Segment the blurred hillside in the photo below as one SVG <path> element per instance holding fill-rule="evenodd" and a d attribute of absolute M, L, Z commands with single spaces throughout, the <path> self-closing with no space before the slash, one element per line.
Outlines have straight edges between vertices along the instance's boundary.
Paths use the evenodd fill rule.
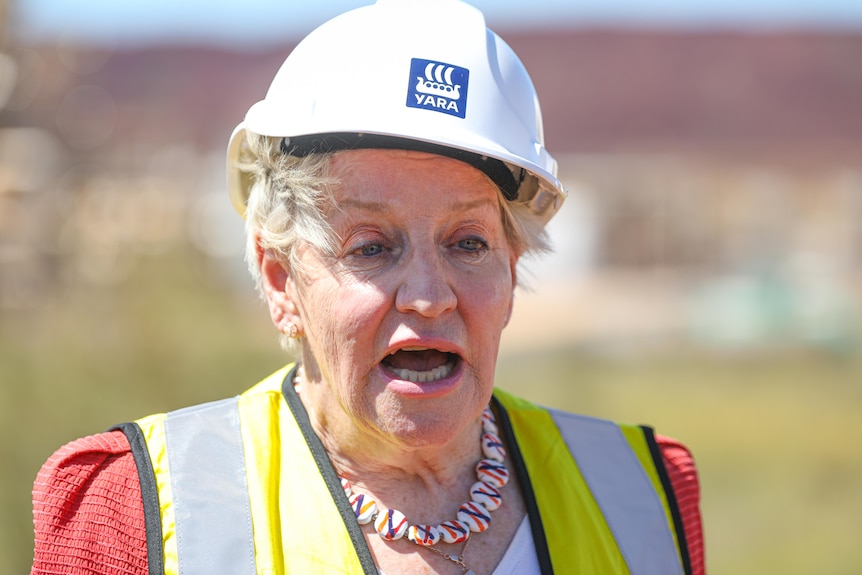
<path fill-rule="evenodd" d="M 528 33 L 502 33 L 529 69 L 542 101 L 548 147 L 557 153 L 682 152 L 701 150 L 738 158 L 775 156 L 784 160 L 857 158 L 862 129 L 858 98 L 862 88 L 862 33 L 782 31 L 771 32 L 560 30 Z M 60 135 L 73 148 L 139 143 L 188 142 L 202 149 L 221 148 L 228 133 L 253 102 L 262 98 L 270 80 L 293 44 L 246 51 L 190 46 L 158 46 L 114 51 L 70 45 L 13 46 L 11 55 L 19 65 L 17 86 L 4 111 L 5 123 L 39 125 L 63 110 L 61 103 L 70 104 L 70 91 L 83 85 L 103 88 L 114 105 L 113 127 L 100 141 L 76 141 L 71 130 Z M 109 111 L 94 106 L 78 119 L 82 123 Z"/>
<path fill-rule="evenodd" d="M 862 136 L 859 96 L 862 91 L 862 34 L 831 32 L 714 32 L 573 30 L 503 34 L 530 70 L 544 108 L 547 146 L 558 154 L 699 150 L 724 153 L 733 157 L 776 156 L 785 160 L 856 158 Z M 6 109 L 7 119 L 36 126 L 57 115 L 72 89 L 84 85 L 102 87 L 115 107 L 115 124 L 102 142 L 89 142 L 90 146 L 183 141 L 204 149 L 222 148 L 226 136 L 254 100 L 262 99 L 269 82 L 293 44 L 246 51 L 190 46 L 160 46 L 112 51 L 82 46 L 41 45 L 16 48 L 11 55 L 20 65 L 18 87 Z M 78 149 L 84 143 L 63 132 L 64 143 Z M 89 109 L 91 117 L 108 110 Z"/>

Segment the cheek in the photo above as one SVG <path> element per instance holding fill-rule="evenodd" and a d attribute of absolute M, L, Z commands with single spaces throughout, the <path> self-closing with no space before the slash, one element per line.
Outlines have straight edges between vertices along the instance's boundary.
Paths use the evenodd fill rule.
<path fill-rule="evenodd" d="M 490 328 L 497 325 L 498 320 L 500 329 L 505 326 L 512 301 L 514 285 L 510 267 L 504 262 L 500 262 L 498 269 L 494 274 L 484 274 L 471 283 L 466 290 L 462 291 L 463 302 L 470 302 L 463 308 L 469 308 L 471 314 L 475 315 Z"/>
<path fill-rule="evenodd" d="M 317 313 L 318 326 L 317 341 L 308 343 L 316 348 L 314 352 L 326 378 L 330 382 L 342 408 L 356 417 L 371 410 L 367 404 L 367 376 L 375 367 L 383 344 L 379 341 L 382 322 L 387 308 L 386 299 L 382 293 L 366 286 L 354 286 L 349 291 L 341 290 L 333 297 Z"/>
<path fill-rule="evenodd" d="M 386 295 L 372 286 L 361 284 L 354 284 L 347 286 L 342 286 L 321 298 L 320 305 L 312 312 L 317 321 L 321 337 L 326 343 L 326 352 L 331 358 L 351 356 L 354 352 L 358 355 L 375 356 L 369 351 L 374 345 L 380 322 L 389 306 Z"/>

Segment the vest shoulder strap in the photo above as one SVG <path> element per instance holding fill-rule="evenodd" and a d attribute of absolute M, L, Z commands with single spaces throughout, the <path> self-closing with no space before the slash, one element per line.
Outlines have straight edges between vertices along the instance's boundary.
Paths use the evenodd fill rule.
<path fill-rule="evenodd" d="M 556 410 L 549 411 L 602 512 L 632 575 L 651 575 L 682 574 L 680 560 L 673 534 L 669 527 L 664 506 L 649 477 L 618 426 L 609 421 L 577 415 Z"/>
<path fill-rule="evenodd" d="M 226 573 L 245 575 L 282 572 L 377 573 L 358 523 L 341 519 L 355 517 L 341 485 L 290 383 L 292 371 L 288 366 L 237 397 L 148 417 L 120 427 L 129 438 L 138 467 L 144 496 L 150 575 L 187 575 L 195 573 Z M 310 525 L 300 521 L 281 524 L 281 514 L 294 519 L 308 514 L 319 519 Z M 298 488 L 312 499 L 294 499 L 285 505 L 284 493 L 296 493 Z M 310 470 L 320 466 L 320 474 Z"/>
<path fill-rule="evenodd" d="M 151 433 L 153 426 L 161 426 L 164 437 L 166 459 L 157 456 L 157 465 L 169 465 L 173 516 L 171 538 L 175 543 L 176 551 L 170 554 L 166 562 L 157 484 L 151 455 L 140 423 L 118 425 L 129 439 L 141 479 L 147 534 L 149 575 L 159 575 L 176 570 L 179 575 L 198 573 L 230 573 L 238 575 L 254 575 L 256 571 L 252 525 L 237 397 L 185 408 L 141 421 Z"/>
<path fill-rule="evenodd" d="M 521 478 L 532 521 L 540 524 L 538 537 L 534 534 L 538 553 L 544 540 L 554 571 L 572 573 L 618 573 L 628 575 L 682 575 L 681 561 L 662 484 L 647 442 L 641 429 L 617 425 L 609 421 L 543 408 L 497 389 L 495 393 L 502 427 L 511 445 L 513 462 Z M 529 493 L 534 493 L 534 505 L 530 505 Z"/>

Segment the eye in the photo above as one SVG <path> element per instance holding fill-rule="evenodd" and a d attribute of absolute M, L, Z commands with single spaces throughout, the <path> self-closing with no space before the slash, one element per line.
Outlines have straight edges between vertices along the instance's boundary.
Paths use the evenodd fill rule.
<path fill-rule="evenodd" d="M 458 247 L 467 251 L 476 252 L 487 249 L 487 243 L 481 239 L 475 238 L 465 238 L 457 242 Z"/>
<path fill-rule="evenodd" d="M 377 243 L 370 243 L 361 246 L 354 251 L 354 254 L 365 257 L 371 257 L 376 256 L 382 254 L 385 250 L 384 245 Z"/>

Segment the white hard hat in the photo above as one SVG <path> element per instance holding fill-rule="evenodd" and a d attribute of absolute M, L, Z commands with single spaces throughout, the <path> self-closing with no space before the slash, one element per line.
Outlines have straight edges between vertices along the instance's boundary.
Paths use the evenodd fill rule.
<path fill-rule="evenodd" d="M 511 48 L 486 26 L 482 12 L 458 0 L 378 0 L 376 4 L 349 11 L 321 25 L 300 42 L 277 72 L 264 100 L 253 105 L 230 139 L 227 161 L 229 194 L 236 209 L 244 215 L 248 193 L 248 180 L 238 169 L 240 151 L 245 142 L 245 131 L 282 138 L 282 151 L 295 155 L 364 147 L 424 150 L 461 159 L 488 173 L 508 199 L 525 201 L 545 223 L 559 208 L 567 192 L 556 176 L 558 164 L 545 148 L 539 103 L 529 74 Z"/>

